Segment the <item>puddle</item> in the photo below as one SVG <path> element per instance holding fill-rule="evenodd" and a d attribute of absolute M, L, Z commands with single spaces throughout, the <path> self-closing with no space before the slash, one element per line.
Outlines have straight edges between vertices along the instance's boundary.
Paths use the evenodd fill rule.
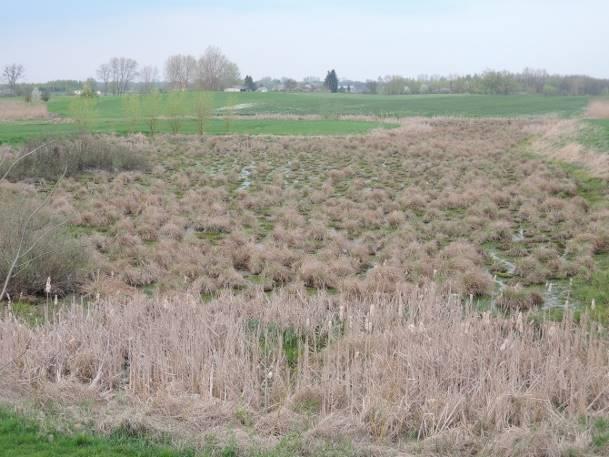
<path fill-rule="evenodd" d="M 225 111 L 242 110 L 246 109 L 251 108 L 256 104 L 252 103 L 242 103 L 244 104 L 229 105 L 218 108 L 217 107 L 217 111 Z"/>
<path fill-rule="evenodd" d="M 245 190 L 251 187 L 252 182 L 251 181 L 251 176 L 255 168 L 255 163 L 250 164 L 250 165 L 243 167 L 239 175 L 239 179 L 241 183 L 237 190 Z"/>
<path fill-rule="evenodd" d="M 538 291 L 542 294 L 544 302 L 542 308 L 561 308 L 574 304 L 571 300 L 572 280 L 553 280 L 547 282 L 543 290 Z M 501 295 L 508 285 L 507 280 L 515 276 L 517 268 L 515 264 L 507 259 L 499 255 L 496 251 L 491 249 L 488 252 L 489 257 L 496 263 L 502 266 L 506 272 L 502 275 L 504 278 L 494 275 L 494 281 L 498 289 L 492 298 L 491 304 L 495 305 L 497 298 Z M 524 231 L 521 227 L 518 232 L 511 238 L 515 242 L 523 242 L 525 237 Z"/>
<path fill-rule="evenodd" d="M 572 280 L 567 281 L 550 281 L 546 284 L 545 289 L 543 294 L 544 300 L 543 308 L 561 308 L 573 305 L 571 298 Z"/>
<path fill-rule="evenodd" d="M 524 229 L 521 227 L 518 232 L 513 235 L 512 237 L 512 241 L 515 242 L 520 242 L 524 241 L 525 237 L 524 233 Z"/>

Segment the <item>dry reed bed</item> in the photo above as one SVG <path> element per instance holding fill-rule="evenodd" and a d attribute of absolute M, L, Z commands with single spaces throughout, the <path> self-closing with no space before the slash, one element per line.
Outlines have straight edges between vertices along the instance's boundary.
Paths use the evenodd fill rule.
<path fill-rule="evenodd" d="M 603 99 L 605 100 L 594 100 L 590 102 L 587 108 L 586 112 L 586 116 L 591 118 L 600 119 L 609 119 L 609 100 Z"/>
<path fill-rule="evenodd" d="M 47 119 L 49 115 L 46 104 L 40 103 L 26 103 L 19 101 L 0 101 L 0 122 L 5 121 L 34 120 Z"/>
<path fill-rule="evenodd" d="M 434 287 L 396 289 L 393 294 L 374 293 L 357 300 L 326 296 L 309 297 L 294 288 L 269 297 L 258 292 L 246 298 L 227 293 L 207 304 L 190 295 L 152 300 L 141 297 L 125 302 L 110 300 L 64 310 L 52 322 L 32 328 L 11 317 L 0 320 L 0 358 L 2 391 L 41 398 L 63 390 L 77 402 L 79 392 L 94 392 L 99 402 L 110 403 L 123 392 L 151 415 L 170 417 L 196 432 L 222 427 L 252 426 L 262 436 L 282 436 L 294 430 L 306 431 L 309 436 L 333 439 L 340 435 L 398 446 L 414 439 L 443 443 L 453 450 L 492 451 L 494 455 L 558 455 L 568 447 L 585 448 L 590 442 L 589 432 L 577 423 L 581 418 L 605 414 L 609 406 L 609 342 L 593 324 L 574 325 L 569 312 L 561 323 L 535 322 L 520 314 L 505 318 L 472 312 L 458 300 L 444 298 Z M 512 453 L 524 443 L 523 454 Z"/>
<path fill-rule="evenodd" d="M 542 284 L 547 280 L 589 275 L 594 267 L 593 255 L 609 250 L 608 212 L 590 206 L 578 193 L 576 182 L 559 168 L 522 154 L 517 146 L 531 135 L 530 121 L 494 120 L 407 120 L 401 129 L 366 136 L 331 138 L 228 137 L 224 138 L 160 137 L 150 141 L 140 136 L 106 141 L 127 142 L 149 152 L 154 167 L 151 173 L 98 174 L 65 180 L 53 203 L 53 210 L 76 226 L 77 232 L 92 248 L 99 273 L 86 290 L 94 296 L 121 288 L 154 287 L 164 291 L 188 289 L 205 293 L 231 288 L 262 287 L 267 290 L 293 283 L 315 288 L 333 288 L 356 297 L 378 286 L 392 288 L 398 281 L 421 285 L 432 279 L 442 282 L 446 288 L 463 294 L 486 295 L 496 290 L 491 274 L 507 273 L 505 265 L 491 260 L 485 245 L 500 250 L 517 265 L 512 284 Z M 522 228 L 524 240 L 513 238 Z"/>

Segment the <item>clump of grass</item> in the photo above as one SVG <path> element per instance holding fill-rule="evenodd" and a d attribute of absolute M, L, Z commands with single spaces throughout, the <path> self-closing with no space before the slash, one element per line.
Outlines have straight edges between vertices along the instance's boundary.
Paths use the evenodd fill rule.
<path fill-rule="evenodd" d="M 505 311 L 527 311 L 542 305 L 544 301 L 542 296 L 538 293 L 534 291 L 530 291 L 517 286 L 515 287 L 506 287 L 496 301 L 496 305 L 501 309 Z"/>

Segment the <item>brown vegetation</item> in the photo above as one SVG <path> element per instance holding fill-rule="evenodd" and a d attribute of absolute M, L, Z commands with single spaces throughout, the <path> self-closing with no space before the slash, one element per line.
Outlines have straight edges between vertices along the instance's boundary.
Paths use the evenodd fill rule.
<path fill-rule="evenodd" d="M 0 122 L 7 121 L 34 120 L 43 119 L 47 119 L 49 115 L 46 104 L 40 103 L 26 103 L 22 101 L 15 101 L 11 100 L 9 101 L 0 101 Z"/>
<path fill-rule="evenodd" d="M 555 120 L 549 119 L 526 126 L 526 130 L 535 135 L 532 148 L 535 152 L 551 159 L 584 167 L 590 175 L 604 179 L 609 178 L 609 155 L 592 149 L 582 144 L 581 139 L 583 124 L 577 120 Z M 600 113 L 601 107 L 595 112 Z"/>
<path fill-rule="evenodd" d="M 159 137 L 149 144 L 141 136 L 107 139 L 105 148 L 120 156 L 145 155 L 153 168 L 149 171 L 100 173 L 65 178 L 51 205 L 68 219 L 77 234 L 97 251 L 99 275 L 95 282 L 122 280 L 127 287 L 153 287 L 166 293 L 184 287 L 210 294 L 228 287 L 241 289 L 264 284 L 267 289 L 288 284 L 303 284 L 316 289 L 330 288 L 357 295 L 366 291 L 395 289 L 398 284 L 423 284 L 435 278 L 449 291 L 478 297 L 493 294 L 495 286 L 487 270 L 492 263 L 484 244 L 492 244 L 517 262 L 513 283 L 542 284 L 550 278 L 571 276 L 596 253 L 594 248 L 565 253 L 564 245 L 577 236 L 602 237 L 606 214 L 590 208 L 577 192 L 577 185 L 564 171 L 533 158 L 524 158 L 515 146 L 529 135 L 524 121 L 408 120 L 402 129 L 364 137 L 338 138 L 224 138 Z M 555 254 L 539 259 L 539 247 L 546 247 Z M 513 238 L 520 229 L 526 235 L 521 239 Z"/>
<path fill-rule="evenodd" d="M 575 325 L 568 313 L 562 322 L 536 324 L 521 314 L 506 319 L 464 310 L 460 301 L 440 296 L 434 288 L 404 288 L 391 294 L 368 294 L 360 299 L 323 296 L 307 298 L 304 289 L 287 290 L 270 298 L 259 292 L 243 297 L 228 293 L 208 303 L 187 295 L 151 300 L 140 297 L 127 302 L 102 301 L 83 308 L 75 305 L 56 316 L 53 322 L 31 328 L 11 318 L 0 321 L 0 365 L 9 366 L 0 376 L 3 396 L 42 395 L 76 403 L 86 397 L 109 405 L 124 397 L 150 414 L 177 421 L 194 432 L 243 427 L 243 415 L 250 430 L 268 438 L 298 430 L 311 438 L 337 439 L 345 437 L 408 449 L 414 439 L 423 440 L 423 447 L 438 453 L 442 446 L 453 452 L 468 450 L 468 455 L 560 455 L 568 449 L 586 449 L 590 444 L 590 435 L 577 423 L 582 417 L 592 418 L 609 408 L 606 378 L 609 367 L 609 342 L 598 336 L 594 326 Z M 542 438 L 544 450 L 531 454 L 529 445 L 517 453 L 518 443 L 538 443 Z"/>
<path fill-rule="evenodd" d="M 609 100 L 594 100 L 590 102 L 587 108 L 586 112 L 586 116 L 590 118 L 599 119 L 609 119 Z"/>
<path fill-rule="evenodd" d="M 95 271 L 81 287 L 85 303 L 65 306 L 49 321 L 31 328 L 9 311 L 0 324 L 0 395 L 17 403 L 32 396 L 77 405 L 87 398 L 104 410 L 138 411 L 139 419 L 159 418 L 193 434 L 230 429 L 269 440 L 295 432 L 308 439 L 334 440 L 344 437 L 375 446 L 433 455 L 561 456 L 591 449 L 591 422 L 609 409 L 606 385 L 609 345 L 602 329 L 581 315 L 577 324 L 568 309 L 561 323 L 542 319 L 545 283 L 592 275 L 596 255 L 609 252 L 609 212 L 581 189 L 576 177 L 541 157 L 522 153 L 526 141 L 547 131 L 548 121 L 415 119 L 403 122 L 402 128 L 366 136 L 320 138 L 143 136 L 97 138 L 107 153 L 143 158 L 144 167 L 81 167 L 61 181 L 49 202 L 52 215 L 65 220 L 79 242 L 92 253 Z M 24 162 L 20 182 L 3 182 L 1 190 L 29 197 L 49 188 L 36 172 L 40 164 Z M 506 313 L 481 313 L 473 310 L 487 303 Z M 62 148 L 81 150 L 69 141 Z M 0 154 L 12 158 L 16 152 L 4 150 Z"/>

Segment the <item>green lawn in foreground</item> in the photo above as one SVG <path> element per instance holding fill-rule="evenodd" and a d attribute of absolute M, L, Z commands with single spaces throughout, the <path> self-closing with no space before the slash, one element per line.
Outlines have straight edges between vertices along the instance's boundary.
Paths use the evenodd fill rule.
<path fill-rule="evenodd" d="M 265 114 L 289 114 L 302 115 L 313 114 L 325 116 L 340 115 L 382 115 L 406 117 L 411 116 L 461 116 L 476 117 L 545 115 L 553 113 L 564 116 L 579 115 L 588 104 L 589 97 L 550 97 L 530 95 L 518 96 L 472 95 L 420 95 L 398 96 L 316 93 L 228 93 L 220 92 L 206 94 L 215 109 L 230 106 L 238 106 L 234 112 L 242 115 Z M 101 119 L 125 117 L 124 99 L 120 97 L 99 97 L 97 105 L 97 114 Z M 55 97 L 49 103 L 49 111 L 64 116 L 70 116 L 70 103 L 73 97 Z M 192 112 L 197 92 L 185 93 L 181 102 L 186 112 Z M 161 98 L 161 111 L 168 114 L 168 98 L 165 93 Z"/>
<path fill-rule="evenodd" d="M 92 456 L 111 457 L 188 457 L 193 456 L 194 452 L 180 452 L 169 448 L 152 445 L 147 441 L 140 439 L 115 436 L 108 438 L 82 434 L 71 436 L 50 432 L 44 432 L 32 422 L 0 409 L 0 457 L 88 457 Z"/>
<path fill-rule="evenodd" d="M 312 457 L 319 456 L 347 457 L 354 455 L 350 443 L 337 442 L 313 446 L 304 444 L 298 435 L 288 435 L 283 438 L 271 449 L 240 449 L 234 444 L 220 446 L 212 435 L 206 435 L 206 444 L 203 448 L 195 450 L 191 449 L 179 450 L 168 445 L 156 444 L 146 437 L 133 431 L 119 429 L 109 436 L 97 436 L 89 433 L 69 434 L 43 429 L 36 423 L 0 407 L 0 457 L 207 457 L 291 457 L 303 454 L 303 447 L 306 446 L 308 455 Z M 166 437 L 164 442 L 169 442 L 170 437 Z"/>

